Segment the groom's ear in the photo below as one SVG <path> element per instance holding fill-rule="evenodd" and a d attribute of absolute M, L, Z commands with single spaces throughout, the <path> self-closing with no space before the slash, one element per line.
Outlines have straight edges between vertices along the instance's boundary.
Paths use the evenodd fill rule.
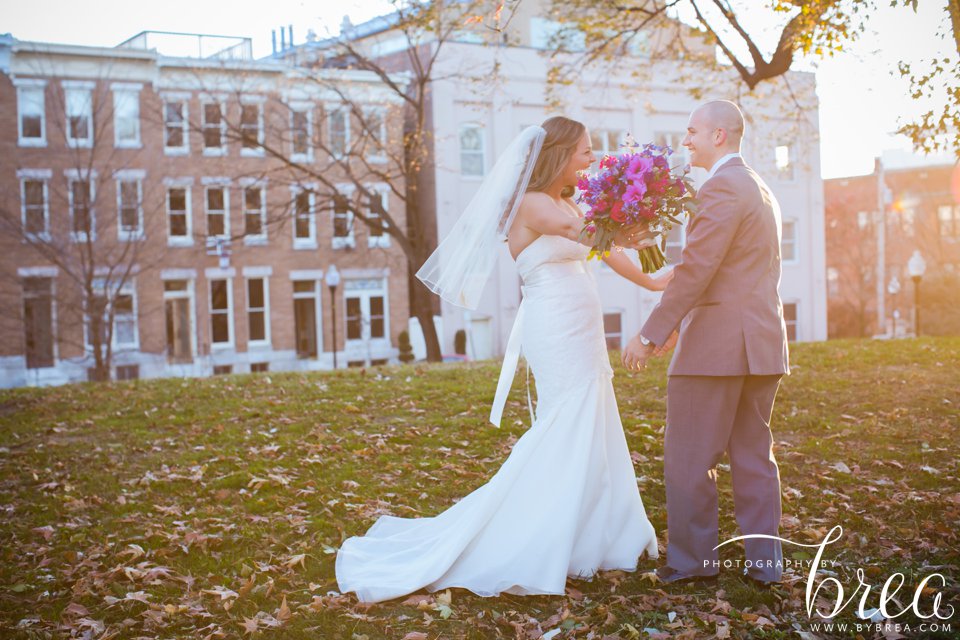
<path fill-rule="evenodd" d="M 723 146 L 727 140 L 728 136 L 726 130 L 722 128 L 717 128 L 714 132 L 714 138 L 716 146 Z"/>

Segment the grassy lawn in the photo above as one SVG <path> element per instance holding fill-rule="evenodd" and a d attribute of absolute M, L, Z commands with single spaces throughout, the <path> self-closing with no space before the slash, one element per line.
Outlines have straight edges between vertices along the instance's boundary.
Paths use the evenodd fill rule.
<path fill-rule="evenodd" d="M 768 592 L 741 583 L 735 568 L 722 571 L 719 587 L 663 587 L 642 572 L 608 572 L 589 582 L 570 580 L 566 597 L 477 597 L 460 589 L 365 607 L 335 592 L 334 557 L 343 538 L 364 532 L 380 514 L 434 515 L 490 478 L 525 427 L 526 408 L 519 375 L 500 431 L 485 423 L 499 366 L 482 364 L 393 367 L 307 375 L 282 373 L 0 391 L 0 637 L 235 638 L 247 636 L 351 640 L 465 638 L 813 637 L 805 606 L 806 567 L 791 568 L 785 584 Z M 858 587 L 857 567 L 871 587 L 869 608 L 887 577 L 899 571 L 906 579 L 891 612 L 910 606 L 917 583 L 935 571 L 947 576 L 946 588 L 934 579 L 920 598 L 921 611 L 930 614 L 937 593 L 956 608 L 948 638 L 960 635 L 960 480 L 960 338 L 799 344 L 793 349 L 794 374 L 783 381 L 773 423 L 785 499 L 782 537 L 817 544 L 835 524 L 843 525 L 843 538 L 829 546 L 823 556 L 849 596 Z M 661 360 L 641 374 L 617 370 L 614 382 L 645 505 L 664 549 L 665 515 L 662 477 L 665 365 Z M 726 466 L 721 466 L 721 540 L 737 535 Z M 785 546 L 785 556 L 800 563 L 816 550 Z M 902 636 L 921 637 L 916 620 L 907 613 L 896 620 L 913 626 Z M 740 559 L 742 546 L 722 547 L 722 559 Z M 855 603 L 846 607 L 837 620 L 852 622 Z M 852 629 L 818 635 L 857 637 Z M 820 608 L 831 609 L 835 599 L 828 595 Z M 641 571 L 656 566 L 644 559 Z"/>

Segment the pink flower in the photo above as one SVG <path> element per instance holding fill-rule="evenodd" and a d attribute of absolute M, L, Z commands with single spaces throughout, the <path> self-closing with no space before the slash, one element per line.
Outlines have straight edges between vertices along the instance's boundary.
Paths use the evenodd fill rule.
<path fill-rule="evenodd" d="M 626 216 L 623 211 L 623 202 L 618 200 L 612 205 L 610 215 L 611 219 L 619 223 L 622 223 L 626 221 Z"/>
<path fill-rule="evenodd" d="M 647 187 L 645 183 L 641 181 L 637 181 L 628 186 L 623 196 L 624 202 L 629 203 L 637 202 L 643 198 L 647 190 Z"/>

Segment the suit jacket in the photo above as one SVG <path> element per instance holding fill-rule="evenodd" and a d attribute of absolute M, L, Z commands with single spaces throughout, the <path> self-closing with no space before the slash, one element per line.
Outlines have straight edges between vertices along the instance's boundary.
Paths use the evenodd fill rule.
<path fill-rule="evenodd" d="M 722 376 L 789 374 L 789 366 L 786 330 L 778 288 L 781 276 L 781 218 L 779 204 L 767 185 L 738 157 L 725 162 L 697 193 L 701 208 L 689 224 L 686 244 L 674 277 L 640 332 L 655 344 L 663 344 L 679 324 L 680 337 L 667 375 L 691 375 Z"/>

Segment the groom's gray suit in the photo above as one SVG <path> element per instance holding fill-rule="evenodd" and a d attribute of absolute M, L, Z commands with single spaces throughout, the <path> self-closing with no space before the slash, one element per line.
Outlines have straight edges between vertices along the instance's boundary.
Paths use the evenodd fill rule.
<path fill-rule="evenodd" d="M 787 338 L 778 290 L 781 274 L 780 240 L 781 224 L 779 205 L 764 181 L 737 156 L 723 163 L 699 190 L 700 209 L 689 225 L 687 243 L 674 277 L 640 333 L 656 345 L 663 345 L 679 324 L 680 338 L 669 369 L 664 461 L 668 536 L 667 566 L 688 576 L 717 574 L 718 508 L 715 468 L 725 451 L 729 454 L 737 520 L 742 534 L 777 535 L 781 512 L 779 473 L 772 449 L 770 419 L 781 376 L 789 372 Z M 783 569 L 780 542 L 757 539 L 744 542 L 750 575 L 764 581 L 779 580 Z"/>

